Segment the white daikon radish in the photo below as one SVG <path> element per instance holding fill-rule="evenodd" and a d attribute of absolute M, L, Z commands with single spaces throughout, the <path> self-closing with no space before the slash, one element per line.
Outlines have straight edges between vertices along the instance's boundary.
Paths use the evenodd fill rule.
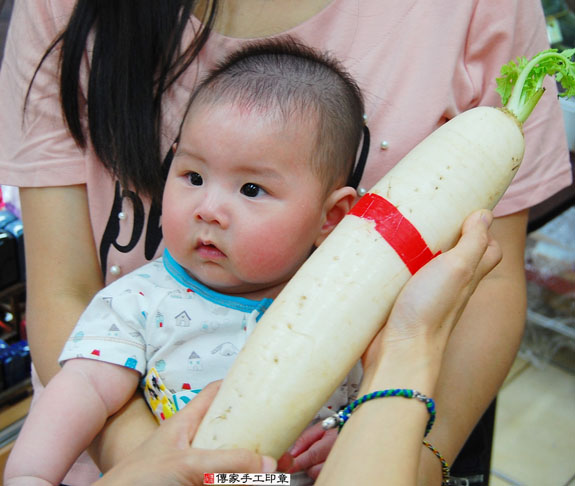
<path fill-rule="evenodd" d="M 414 272 L 438 252 L 451 248 L 458 237 L 464 219 L 476 209 L 494 207 L 510 183 L 523 158 L 524 142 L 521 126 L 542 94 L 542 77 L 557 73 L 568 95 L 575 95 L 575 64 L 569 61 L 575 50 L 559 53 L 551 49 L 540 54 L 530 62 L 521 59 L 504 67 L 498 83 L 506 109 L 479 107 L 459 115 L 434 132 L 417 146 L 363 197 L 290 281 L 264 315 L 226 377 L 219 392 L 199 428 L 192 446 L 202 448 L 246 448 L 278 459 L 301 433 L 349 372 L 385 321 L 399 291 Z M 519 83 L 511 95 L 510 89 L 517 78 Z"/>

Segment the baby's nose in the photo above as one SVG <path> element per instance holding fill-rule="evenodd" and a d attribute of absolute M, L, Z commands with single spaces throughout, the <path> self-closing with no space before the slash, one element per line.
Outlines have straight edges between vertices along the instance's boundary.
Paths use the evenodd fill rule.
<path fill-rule="evenodd" d="M 202 221 L 208 223 L 218 224 L 223 227 L 227 227 L 229 223 L 229 205 L 221 194 L 207 194 L 200 202 L 196 208 L 194 216 L 196 220 Z"/>

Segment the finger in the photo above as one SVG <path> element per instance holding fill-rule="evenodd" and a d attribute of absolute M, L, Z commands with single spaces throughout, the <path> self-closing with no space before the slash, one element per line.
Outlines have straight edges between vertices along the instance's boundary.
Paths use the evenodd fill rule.
<path fill-rule="evenodd" d="M 443 278 L 453 283 L 454 289 L 460 286 L 461 280 L 454 277 L 460 272 L 469 276 L 462 281 L 466 283 L 470 280 L 482 260 L 491 240 L 488 230 L 493 219 L 491 213 L 485 209 L 472 213 L 464 222 L 459 239 L 453 248 L 433 259 L 418 271 L 414 278 L 406 286 L 414 286 L 427 285 L 426 277 L 432 274 L 439 278 Z"/>
<path fill-rule="evenodd" d="M 502 251 L 500 246 L 498 242 L 490 235 L 489 236 L 488 245 L 483 257 L 480 262 L 478 268 L 478 272 L 481 276 L 485 276 L 501 261 L 502 257 Z"/>
<path fill-rule="evenodd" d="M 493 218 L 492 213 L 486 210 L 474 212 L 466 221 L 463 226 L 461 239 L 453 250 L 468 262 L 469 268 L 472 272 L 469 284 L 470 288 L 474 289 L 477 285 L 500 261 L 502 257 L 501 249 L 499 245 L 493 238 L 489 231 Z"/>
<path fill-rule="evenodd" d="M 451 252 L 461 254 L 472 268 L 476 268 L 479 264 L 485 253 L 489 244 L 490 236 L 488 231 L 493 219 L 492 212 L 485 210 L 481 210 L 473 213 L 463 222 L 461 237 Z"/>
<path fill-rule="evenodd" d="M 463 225 L 461 236 L 455 247 L 442 256 L 450 261 L 450 272 L 445 273 L 444 277 L 453 278 L 462 285 L 462 289 L 466 287 L 474 289 L 477 285 L 494 267 L 500 261 L 501 255 L 499 246 L 488 232 L 494 217 L 489 210 L 481 210 L 475 212 L 466 219 Z"/>
<path fill-rule="evenodd" d="M 323 463 L 315 465 L 310 468 L 306 471 L 307 475 L 315 481 L 318 478 L 321 471 L 325 463 L 324 461 Z"/>
<path fill-rule="evenodd" d="M 194 401 L 190 402 L 196 404 L 196 413 L 202 413 L 202 417 L 209 407 L 215 397 L 221 386 L 223 380 L 219 380 L 210 383 L 202 389 L 198 395 L 194 397 Z"/>
<path fill-rule="evenodd" d="M 329 454 L 334 444 L 337 437 L 337 431 L 333 429 L 326 432 L 321 439 L 312 444 L 306 451 L 294 458 L 294 463 L 289 472 L 292 473 L 303 470 L 308 470 L 313 467 L 324 462 Z"/>
<path fill-rule="evenodd" d="M 278 471 L 287 472 L 291 469 L 293 465 L 294 459 L 289 452 L 286 452 L 278 459 L 277 468 Z"/>
<path fill-rule="evenodd" d="M 311 426 L 304 430 L 304 432 L 298 438 L 294 444 L 290 449 L 289 452 L 294 458 L 306 450 L 314 443 L 322 438 L 326 431 L 322 427 L 320 422 L 316 424 Z"/>

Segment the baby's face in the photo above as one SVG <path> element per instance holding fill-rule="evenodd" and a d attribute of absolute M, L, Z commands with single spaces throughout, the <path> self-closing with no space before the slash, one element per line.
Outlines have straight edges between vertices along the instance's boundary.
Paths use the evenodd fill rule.
<path fill-rule="evenodd" d="M 255 298 L 274 297 L 309 255 L 325 221 L 325 191 L 319 178 L 311 172 L 311 160 L 315 138 L 314 129 L 307 123 L 283 123 L 229 104 L 210 106 L 200 104 L 193 107 L 186 120 L 167 180 L 164 194 L 162 224 L 165 243 L 174 258 L 195 278 L 214 290 Z"/>

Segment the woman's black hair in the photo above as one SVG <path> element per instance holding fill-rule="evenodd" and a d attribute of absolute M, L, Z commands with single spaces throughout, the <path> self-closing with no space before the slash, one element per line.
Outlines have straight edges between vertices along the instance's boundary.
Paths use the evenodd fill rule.
<path fill-rule="evenodd" d="M 162 97 L 165 92 L 195 59 L 207 40 L 214 23 L 218 5 L 218 0 L 210 0 L 202 19 L 202 27 L 197 31 L 191 44 L 184 48 L 180 43 L 199 0 L 78 0 L 67 25 L 48 48 L 40 62 L 29 85 L 27 100 L 35 78 L 44 61 L 60 45 L 60 93 L 63 116 L 72 135 L 79 147 L 86 148 L 88 136 L 100 161 L 124 186 L 155 199 L 161 198 L 164 180 L 162 176 L 161 131 Z M 91 55 L 87 92 L 82 94 L 80 82 L 83 59 L 93 32 L 93 51 Z M 86 132 L 82 123 L 82 98 L 85 94 L 87 98 L 88 125 Z"/>

